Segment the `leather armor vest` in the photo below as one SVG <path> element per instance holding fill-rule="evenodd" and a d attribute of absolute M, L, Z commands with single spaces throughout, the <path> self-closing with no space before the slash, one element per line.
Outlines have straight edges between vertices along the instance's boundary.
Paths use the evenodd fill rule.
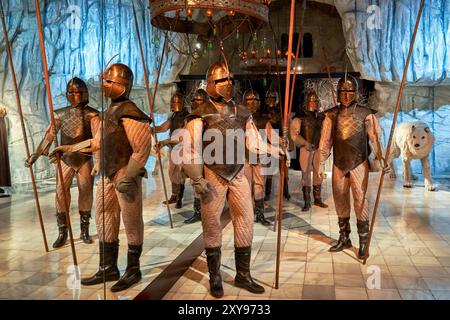
<path fill-rule="evenodd" d="M 104 134 L 103 153 L 104 151 L 103 157 L 105 161 L 104 167 L 106 177 L 111 178 L 118 170 L 127 165 L 131 156 L 133 151 L 126 134 L 125 129 L 120 119 L 126 118 L 151 123 L 151 119 L 130 100 L 126 100 L 119 102 L 113 102 L 107 110 L 106 110 L 104 118 L 105 123 L 104 126 L 105 133 Z"/>
<path fill-rule="evenodd" d="M 184 110 L 180 112 L 176 112 L 172 114 L 171 120 L 170 131 L 170 136 L 176 130 L 184 127 L 184 122 L 186 118 L 189 113 L 185 108 Z"/>
<path fill-rule="evenodd" d="M 273 129 L 276 129 L 281 130 L 282 125 L 282 121 L 279 108 L 274 108 L 276 109 L 271 109 L 267 114 L 270 120 Z"/>
<path fill-rule="evenodd" d="M 313 112 L 306 112 L 305 116 L 300 117 L 301 121 L 300 135 L 308 142 L 314 145 L 316 151 L 317 147 L 318 148 L 320 141 L 322 125 L 324 118 L 324 114 L 318 114 L 317 118 Z"/>
<path fill-rule="evenodd" d="M 61 145 L 72 145 L 92 138 L 93 136 L 91 129 L 91 119 L 94 117 L 99 115 L 99 112 L 87 105 L 82 106 L 72 107 L 71 106 L 56 110 L 55 112 L 58 116 L 60 120 Z M 76 153 L 67 153 L 62 156 L 62 161 L 75 170 L 79 170 L 85 163 L 91 159 L 91 155 Z"/>
<path fill-rule="evenodd" d="M 353 105 L 346 108 L 338 109 L 340 107 L 336 107 L 328 111 L 333 120 L 333 147 L 334 163 L 345 175 L 349 172 L 368 159 L 369 151 L 367 129 L 366 131 L 365 120 L 368 115 L 376 113 L 376 111 L 368 108 Z"/>
<path fill-rule="evenodd" d="M 219 163 L 205 164 L 205 166 L 224 179 L 231 182 L 244 167 L 245 155 L 245 151 L 242 155 L 240 152 L 245 150 L 245 136 L 243 141 L 239 141 L 235 138 L 233 142 L 234 159 L 233 163 L 227 163 L 226 153 L 231 147 L 226 145 L 227 141 L 227 130 L 241 130 L 245 133 L 247 121 L 251 117 L 251 113 L 246 108 L 239 106 L 235 106 L 234 102 L 231 101 L 226 104 L 216 104 L 222 110 L 218 110 L 213 102 L 208 101 L 192 114 L 190 115 L 200 117 L 205 121 L 204 130 L 211 129 L 219 130 L 222 135 L 223 146 L 223 163 Z M 203 143 L 203 150 L 209 145 L 215 141 L 207 141 Z M 214 152 L 212 152 L 211 156 L 215 156 Z"/>
<path fill-rule="evenodd" d="M 268 115 L 269 114 L 262 113 L 258 111 L 259 112 L 256 112 L 252 115 L 253 121 L 258 130 L 265 130 L 266 128 L 267 122 L 271 121 Z"/>

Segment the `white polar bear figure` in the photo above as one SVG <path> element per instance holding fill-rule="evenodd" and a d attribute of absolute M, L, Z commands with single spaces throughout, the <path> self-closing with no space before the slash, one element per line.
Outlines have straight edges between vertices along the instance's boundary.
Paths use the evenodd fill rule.
<path fill-rule="evenodd" d="M 401 156 L 403 163 L 403 186 L 406 188 L 411 188 L 412 184 L 411 179 L 416 179 L 418 178 L 411 174 L 410 162 L 411 160 L 420 159 L 422 163 L 424 178 L 425 189 L 429 191 L 434 191 L 435 187 L 432 183 L 429 160 L 429 155 L 435 142 L 435 138 L 427 124 L 421 121 L 417 121 L 413 122 L 404 122 L 397 125 L 394 132 L 389 160 L 390 168 L 391 168 L 390 177 L 394 180 L 396 176 L 393 162 L 395 158 Z"/>

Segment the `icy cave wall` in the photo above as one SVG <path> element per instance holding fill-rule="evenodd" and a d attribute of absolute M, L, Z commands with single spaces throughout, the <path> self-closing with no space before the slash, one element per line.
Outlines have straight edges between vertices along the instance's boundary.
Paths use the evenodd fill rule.
<path fill-rule="evenodd" d="M 82 78 L 89 83 L 91 106 L 101 109 L 101 98 L 99 90 L 99 74 L 108 61 L 116 55 L 112 62 L 121 62 L 130 66 L 134 73 L 135 81 L 132 97 L 143 110 L 149 111 L 144 85 L 143 72 L 132 12 L 131 1 L 117 0 L 103 1 L 103 11 L 99 0 L 74 0 L 68 1 L 51 0 L 40 1 L 51 82 L 51 87 L 55 110 L 66 105 L 65 88 L 72 75 Z M 49 122 L 49 117 L 37 29 L 36 15 L 34 1 L 2 0 L 4 7 L 8 32 L 12 48 L 14 61 L 31 150 L 37 146 Z M 29 176 L 23 165 L 25 158 L 25 151 L 5 47 L 2 34 L 0 45 L 0 103 L 7 106 L 9 122 L 9 146 L 13 184 L 17 186 L 29 182 Z M 135 1 L 142 39 L 151 82 L 153 87 L 163 43 L 163 36 L 161 32 L 151 27 L 146 0 Z M 173 50 L 165 56 L 160 80 L 159 93 L 155 102 L 156 111 L 162 113 L 168 112 L 168 105 L 175 81 L 180 71 L 189 66 L 189 61 Z M 53 170 L 46 158 L 42 157 L 35 165 L 37 179 L 42 179 L 53 175 Z M 171 41 L 177 43 L 177 35 L 171 35 Z M 103 37 L 101 21 L 103 21 Z"/>
<path fill-rule="evenodd" d="M 399 88 L 419 7 L 420 0 L 335 0 L 335 5 L 342 19 L 343 30 L 346 38 L 346 51 L 355 70 L 359 71 L 364 79 L 376 81 L 375 93 L 371 100 L 372 106 L 380 112 L 384 139 L 388 138 Z M 398 122 L 420 120 L 429 124 L 437 139 L 431 157 L 432 175 L 450 175 L 450 131 L 448 125 L 450 118 L 450 22 L 450 0 L 427 0 L 425 4 L 407 77 L 407 86 L 403 95 Z M 413 163 L 413 171 L 421 173 L 420 163 Z M 397 166 L 402 166 L 397 159 Z"/>

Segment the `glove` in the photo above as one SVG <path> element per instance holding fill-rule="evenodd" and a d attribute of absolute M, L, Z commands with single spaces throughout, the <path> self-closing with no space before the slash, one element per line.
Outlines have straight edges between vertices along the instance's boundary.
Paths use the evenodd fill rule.
<path fill-rule="evenodd" d="M 65 153 L 69 153 L 73 152 L 73 146 L 71 145 L 61 145 L 53 150 L 49 155 L 49 159 L 51 163 L 56 163 L 57 161 L 58 155 L 61 155 Z"/>
<path fill-rule="evenodd" d="M 282 154 L 285 154 L 287 149 L 288 149 L 289 145 L 289 143 L 288 139 L 284 137 L 280 137 L 280 146 L 283 152 L 285 152 Z"/>
<path fill-rule="evenodd" d="M 195 192 L 201 195 L 205 195 L 206 194 L 210 191 L 210 187 L 208 182 L 207 180 L 203 178 L 203 165 L 201 164 L 183 164 L 183 170 L 186 175 L 191 179 L 193 188 L 194 188 Z"/>
<path fill-rule="evenodd" d="M 319 166 L 318 174 L 322 179 L 326 179 L 327 176 L 325 172 L 325 166 L 322 162 Z"/>
<path fill-rule="evenodd" d="M 207 194 L 210 190 L 209 188 L 210 188 L 209 184 L 206 179 L 202 178 L 204 177 L 200 177 L 196 179 L 190 179 L 192 180 L 192 184 L 194 189 L 197 194 L 203 195 Z"/>
<path fill-rule="evenodd" d="M 34 153 L 30 155 L 30 157 L 25 160 L 25 167 L 29 168 L 30 167 L 36 162 L 39 157 L 40 156 L 35 153 Z"/>
<path fill-rule="evenodd" d="M 309 151 L 314 151 L 315 149 L 314 150 L 314 145 L 310 143 L 306 144 L 308 145 L 305 145 L 306 150 Z"/>
<path fill-rule="evenodd" d="M 94 152 L 94 165 L 91 171 L 91 176 L 97 176 L 100 172 L 100 152 L 96 152 L 95 154 Z"/>
<path fill-rule="evenodd" d="M 124 177 L 115 182 L 115 188 L 121 193 L 125 193 L 133 199 L 138 187 L 136 178 L 139 176 L 145 176 L 146 172 L 143 166 L 132 158 L 128 161 L 127 171 Z"/>
<path fill-rule="evenodd" d="M 390 164 L 385 161 L 385 158 L 381 158 L 383 159 L 380 161 L 382 165 L 384 175 L 385 174 L 389 174 L 391 170 Z"/>

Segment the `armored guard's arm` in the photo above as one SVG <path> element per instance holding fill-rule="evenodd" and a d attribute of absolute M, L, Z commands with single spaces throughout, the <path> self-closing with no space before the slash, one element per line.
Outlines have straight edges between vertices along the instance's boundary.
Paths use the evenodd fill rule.
<path fill-rule="evenodd" d="M 159 126 L 156 126 L 154 130 L 155 133 L 161 133 L 165 132 L 169 130 L 171 125 L 171 118 L 170 118 L 164 122 L 164 123 Z"/>
<path fill-rule="evenodd" d="M 306 147 L 309 151 L 313 150 L 313 146 L 300 135 L 301 125 L 301 119 L 297 117 L 292 120 L 290 128 L 290 134 L 291 138 L 296 146 L 297 147 L 301 148 L 302 147 Z"/>
<path fill-rule="evenodd" d="M 90 121 L 90 125 L 92 134 L 94 137 L 100 132 L 101 120 L 99 115 L 92 117 Z M 91 172 L 91 173 L 94 177 L 100 173 L 100 151 L 98 150 L 94 152 L 93 151 L 94 165 L 94 166 Z"/>
<path fill-rule="evenodd" d="M 327 115 L 324 120 L 323 123 L 321 137 L 319 145 L 320 161 L 320 173 L 323 174 L 324 172 L 324 165 L 330 154 L 333 142 L 332 132 L 333 126 L 333 122 L 330 116 Z"/>
<path fill-rule="evenodd" d="M 261 155 L 264 154 L 270 154 L 276 158 L 279 158 L 280 155 L 284 155 L 285 153 L 279 146 L 284 141 L 279 137 L 271 136 L 271 140 L 272 144 L 269 144 L 263 140 L 258 131 L 252 119 L 248 119 L 246 126 L 246 148 L 252 153 Z M 278 141 L 275 139 L 278 138 Z"/>
<path fill-rule="evenodd" d="M 49 126 L 46 130 L 44 137 L 36 149 L 25 162 L 25 167 L 29 167 L 34 164 L 41 155 L 48 155 L 49 150 L 51 146 L 53 143 L 54 137 L 52 125 L 49 125 Z M 55 113 L 56 131 L 55 135 L 60 129 L 61 124 L 59 116 Z"/>
<path fill-rule="evenodd" d="M 375 115 L 371 114 L 366 117 L 365 121 L 366 131 L 368 135 L 369 139 L 374 150 L 375 159 L 379 161 L 384 169 L 385 166 L 383 154 L 383 149 L 381 141 L 381 129 L 379 125 L 379 123 Z"/>
<path fill-rule="evenodd" d="M 182 167 L 185 174 L 189 177 L 196 192 L 203 195 L 209 191 L 208 182 L 204 178 L 203 170 L 202 147 L 203 125 L 202 119 L 198 118 L 192 120 L 187 123 L 185 128 L 189 134 L 189 139 L 183 139 L 183 160 Z"/>

